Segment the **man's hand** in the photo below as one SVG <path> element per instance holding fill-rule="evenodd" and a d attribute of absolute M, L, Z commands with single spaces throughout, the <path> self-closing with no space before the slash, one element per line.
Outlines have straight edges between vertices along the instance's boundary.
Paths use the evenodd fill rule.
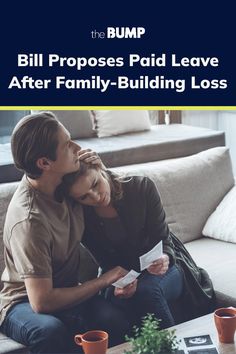
<path fill-rule="evenodd" d="M 98 166 L 103 168 L 104 166 L 101 159 L 98 154 L 90 149 L 81 149 L 78 153 L 78 154 L 80 161 L 84 161 L 85 163 L 98 165 Z"/>
<path fill-rule="evenodd" d="M 90 298 L 96 294 L 103 289 L 109 286 L 114 282 L 126 275 L 128 271 L 121 267 L 117 266 L 99 277 L 92 280 L 87 281 L 80 285 L 71 287 L 59 288 L 53 288 L 53 282 L 52 278 L 25 278 L 25 284 L 30 303 L 33 310 L 37 313 L 53 313 L 53 312 L 65 309 L 70 308 Z"/>
<path fill-rule="evenodd" d="M 163 254 L 163 256 L 157 260 L 152 263 L 152 265 L 147 268 L 147 271 L 151 274 L 158 275 L 162 275 L 166 273 L 169 267 L 169 257 L 167 254 Z"/>
<path fill-rule="evenodd" d="M 103 280 L 104 282 L 105 287 L 107 287 L 111 285 L 111 284 L 115 282 L 119 279 L 125 276 L 128 272 L 128 271 L 123 268 L 119 266 L 116 266 L 116 267 L 110 270 L 105 273 L 102 274 L 99 278 Z"/>
<path fill-rule="evenodd" d="M 120 298 L 122 298 L 126 299 L 132 297 L 136 291 L 137 287 L 137 279 L 134 280 L 134 281 L 125 287 L 123 288 L 118 288 L 116 287 L 114 291 L 114 295 Z"/>

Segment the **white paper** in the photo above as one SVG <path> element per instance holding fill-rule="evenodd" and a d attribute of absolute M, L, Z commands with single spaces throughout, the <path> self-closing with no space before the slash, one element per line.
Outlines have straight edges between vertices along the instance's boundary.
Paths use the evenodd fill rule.
<path fill-rule="evenodd" d="M 121 278 L 117 281 L 112 284 L 114 286 L 119 288 L 123 288 L 133 282 L 133 281 L 141 274 L 133 270 L 130 271 L 130 272 L 126 274 L 123 278 Z"/>
<path fill-rule="evenodd" d="M 155 261 L 160 258 L 163 254 L 163 244 L 161 240 L 155 247 L 145 254 L 139 257 L 140 263 L 140 267 L 141 271 L 142 271 L 147 268 Z"/>

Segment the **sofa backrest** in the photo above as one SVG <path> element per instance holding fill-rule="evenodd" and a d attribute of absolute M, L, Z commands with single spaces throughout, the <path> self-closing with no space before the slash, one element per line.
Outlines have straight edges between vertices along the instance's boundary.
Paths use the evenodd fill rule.
<path fill-rule="evenodd" d="M 119 167 L 112 170 L 130 175 L 144 175 L 153 179 L 159 191 L 166 214 L 166 219 L 172 232 L 184 242 L 187 242 L 201 237 L 203 227 L 207 219 L 234 184 L 234 179 L 229 151 L 227 147 L 216 147 L 191 156 L 181 158 Z"/>

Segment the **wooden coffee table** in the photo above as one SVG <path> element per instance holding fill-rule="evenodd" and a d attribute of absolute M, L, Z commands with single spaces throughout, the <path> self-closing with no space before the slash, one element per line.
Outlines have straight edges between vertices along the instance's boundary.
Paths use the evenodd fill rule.
<path fill-rule="evenodd" d="M 215 346 L 220 354 L 236 354 L 236 344 L 225 344 L 219 343 L 217 334 L 214 322 L 213 314 L 211 314 L 180 324 L 170 328 L 176 330 L 176 334 L 179 340 L 184 338 L 184 337 L 188 337 L 209 334 Z M 111 348 L 107 352 L 107 354 L 123 354 L 125 349 L 130 349 L 129 344 L 125 343 L 118 346 Z M 182 340 L 180 349 L 184 349 L 187 354 L 188 352 Z M 193 351 L 193 347 L 188 349 Z"/>

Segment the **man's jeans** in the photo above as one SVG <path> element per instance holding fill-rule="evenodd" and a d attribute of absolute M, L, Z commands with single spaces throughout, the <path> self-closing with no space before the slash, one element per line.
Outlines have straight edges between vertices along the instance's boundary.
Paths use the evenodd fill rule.
<path fill-rule="evenodd" d="M 123 312 L 107 301 L 100 296 L 96 296 L 91 299 L 77 306 L 70 309 L 55 313 L 53 315 L 45 314 L 40 314 L 33 312 L 29 302 L 23 302 L 16 305 L 8 312 L 7 316 L 2 325 L 1 329 L 6 335 L 19 342 L 29 347 L 32 353 L 65 353 L 80 352 L 79 347 L 74 344 L 73 338 L 75 334 L 84 332 L 88 330 L 95 329 L 106 330 L 109 334 L 109 346 L 114 346 L 124 341 L 124 335 L 129 331 L 129 324 Z"/>
<path fill-rule="evenodd" d="M 114 304 L 122 309 L 129 317 L 132 323 L 138 326 L 140 325 L 140 319 L 148 313 L 153 313 L 156 318 L 160 319 L 160 328 L 166 328 L 175 325 L 174 319 L 169 306 L 171 303 L 180 298 L 184 287 L 183 272 L 174 264 L 164 275 L 159 276 L 157 275 L 153 275 L 146 271 L 138 278 L 138 283 L 135 295 L 129 299 L 119 299 L 113 295 L 113 288 L 106 297 Z"/>

